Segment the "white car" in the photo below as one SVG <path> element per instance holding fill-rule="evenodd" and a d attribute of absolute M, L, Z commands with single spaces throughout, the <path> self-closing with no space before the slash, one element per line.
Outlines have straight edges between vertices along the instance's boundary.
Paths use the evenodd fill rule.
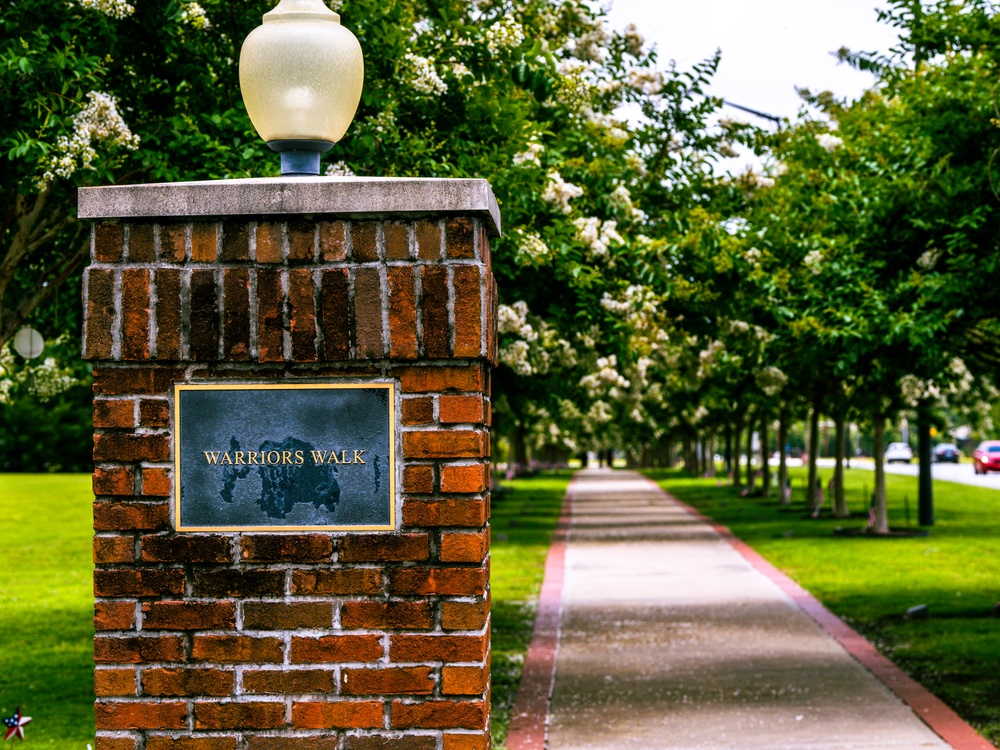
<path fill-rule="evenodd" d="M 895 462 L 910 463 L 914 457 L 911 448 L 906 443 L 897 442 L 890 443 L 884 454 L 884 460 L 888 465 Z"/>

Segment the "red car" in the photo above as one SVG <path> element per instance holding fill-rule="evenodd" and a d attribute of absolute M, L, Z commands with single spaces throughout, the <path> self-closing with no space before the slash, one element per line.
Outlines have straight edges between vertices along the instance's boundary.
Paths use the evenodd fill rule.
<path fill-rule="evenodd" d="M 982 441 L 973 453 L 974 470 L 976 474 L 986 474 L 991 471 L 996 471 L 1000 472 L 1000 441 Z"/>

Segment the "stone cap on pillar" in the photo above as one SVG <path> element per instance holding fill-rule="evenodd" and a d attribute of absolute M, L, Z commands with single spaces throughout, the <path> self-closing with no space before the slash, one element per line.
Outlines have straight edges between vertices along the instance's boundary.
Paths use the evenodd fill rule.
<path fill-rule="evenodd" d="M 484 179 L 348 177 L 299 177 L 257 178 L 82 188 L 79 192 L 79 218 L 86 219 L 252 216 L 294 214 L 336 215 L 348 218 L 412 217 L 455 214 L 480 218 L 490 235 L 499 236 L 501 229 L 500 211 L 489 183 Z"/>

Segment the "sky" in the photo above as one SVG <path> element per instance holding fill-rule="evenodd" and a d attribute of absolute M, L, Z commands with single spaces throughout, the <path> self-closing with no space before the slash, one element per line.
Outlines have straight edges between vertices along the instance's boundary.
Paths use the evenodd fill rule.
<path fill-rule="evenodd" d="M 857 51 L 887 51 L 898 40 L 894 29 L 877 21 L 876 9 L 888 5 L 885 1 L 861 0 L 613 0 L 608 17 L 610 26 L 618 31 L 634 22 L 649 44 L 656 43 L 662 67 L 673 59 L 682 70 L 710 56 L 718 48 L 722 50 L 721 64 L 708 93 L 774 116 L 793 118 L 802 106 L 795 87 L 805 87 L 815 91 L 829 90 L 840 97 L 855 98 L 874 83 L 872 76 L 839 63 L 830 53 L 844 46 Z M 724 115 L 736 120 L 748 118 L 728 106 Z"/>

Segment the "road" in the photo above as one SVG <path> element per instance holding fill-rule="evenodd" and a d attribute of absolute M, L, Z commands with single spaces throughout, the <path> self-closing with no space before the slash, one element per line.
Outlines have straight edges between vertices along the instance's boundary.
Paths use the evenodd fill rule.
<path fill-rule="evenodd" d="M 972 464 L 933 463 L 932 468 L 933 479 L 996 489 L 1000 489 L 1000 474 L 975 475 Z M 901 464 L 897 463 L 885 466 L 887 473 L 898 474 L 917 477 L 919 469 L 918 464 L 915 462 L 910 464 Z M 851 467 L 874 470 L 874 463 L 869 459 L 856 459 L 851 461 Z M 834 459 L 828 458 L 820 458 L 817 462 L 820 467 L 831 468 L 835 463 Z"/>

